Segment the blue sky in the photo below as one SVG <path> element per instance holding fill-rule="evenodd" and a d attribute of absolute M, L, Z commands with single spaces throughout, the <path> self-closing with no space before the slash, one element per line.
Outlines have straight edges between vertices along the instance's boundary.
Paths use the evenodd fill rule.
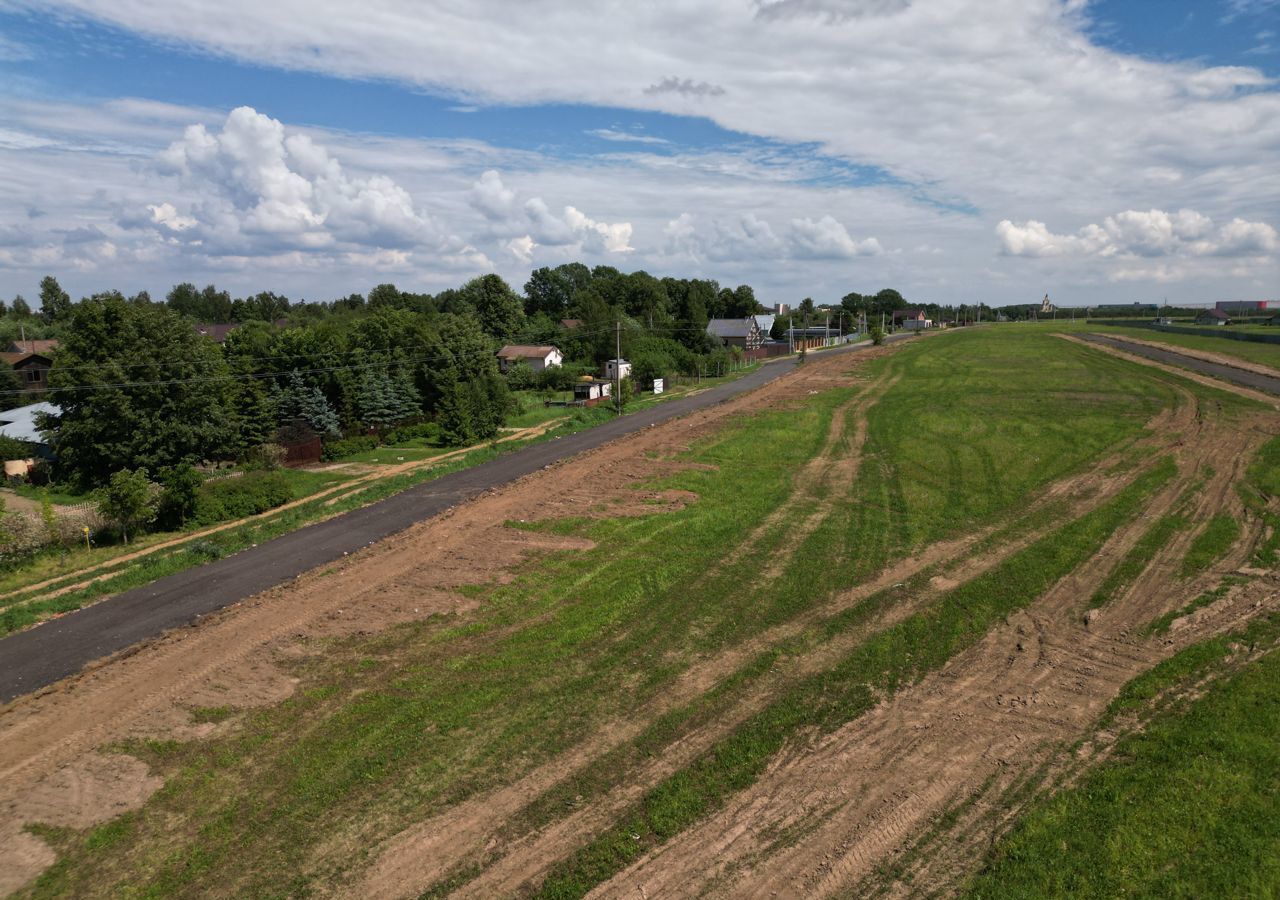
<path fill-rule="evenodd" d="M 1215 2 L 1207 3 L 1194 0 L 1102 0 L 1090 6 L 1090 14 L 1096 22 L 1090 32 L 1100 43 L 1126 53 L 1134 53 L 1162 60 L 1198 60 L 1214 65 L 1244 65 L 1257 67 L 1272 76 L 1280 75 L 1280 4 L 1253 0 L 1236 3 Z"/>
<path fill-rule="evenodd" d="M 387 275 L 430 290 L 493 269 L 520 283 L 530 267 L 570 259 L 759 284 L 782 299 L 895 284 L 928 299 L 1013 299 L 1055 291 L 1086 302 L 1154 295 L 1257 295 L 1275 281 L 1278 183 L 1265 169 L 1276 157 L 1276 79 L 1280 72 L 1280 4 L 1266 0 L 1080 3 L 1063 0 L 711 0 L 636 10 L 625 3 L 585 18 L 570 4 L 523 9 L 482 1 L 467 9 L 385 0 L 356 6 L 324 1 L 302 16 L 276 4 L 80 0 L 34 5 L 0 1 L 1 152 L 11 162 L 0 213 L 0 292 L 27 291 L 48 268 L 81 292 L 128 283 L 161 292 L 176 279 L 209 278 L 245 291 L 267 286 L 293 294 L 364 289 Z M 290 149 L 289 135 L 304 137 L 342 169 L 338 178 L 302 173 L 306 155 Z M 272 143 L 244 158 L 244 141 Z M 41 179 L 64 181 L 55 199 Z"/>

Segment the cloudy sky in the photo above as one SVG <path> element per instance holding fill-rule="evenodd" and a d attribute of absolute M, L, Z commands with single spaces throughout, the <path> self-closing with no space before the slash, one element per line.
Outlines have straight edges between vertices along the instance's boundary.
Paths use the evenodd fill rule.
<path fill-rule="evenodd" d="M 0 296 L 34 296 L 40 276 L 52 272 L 75 295 L 111 288 L 162 295 L 176 281 L 214 282 L 237 293 L 269 289 L 297 298 L 328 299 L 384 282 L 430 292 L 494 270 L 521 286 L 531 268 L 571 260 L 754 285 L 767 303 L 893 287 L 918 300 L 1028 302 L 1047 292 L 1061 304 L 1280 297 L 1280 0 L 693 0 L 583 4 L 559 1 L 302 0 L 0 0 Z"/>

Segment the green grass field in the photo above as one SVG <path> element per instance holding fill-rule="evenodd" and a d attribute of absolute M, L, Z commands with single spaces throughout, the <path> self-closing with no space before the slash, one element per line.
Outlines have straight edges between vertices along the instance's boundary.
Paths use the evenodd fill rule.
<path fill-rule="evenodd" d="M 1173 475 L 1172 461 L 1128 453 L 1153 414 L 1179 400 L 1168 376 L 1037 332 L 975 331 L 911 343 L 866 367 L 881 387 L 867 397 L 843 387 L 808 396 L 796 407 L 739 418 L 685 454 L 705 466 L 660 478 L 655 486 L 693 491 L 699 499 L 683 509 L 630 518 L 561 520 L 526 525 L 592 539 L 594 550 L 548 554 L 522 566 L 514 581 L 469 590 L 481 606 L 462 620 L 436 619 L 331 642 L 324 653 L 295 664 L 300 690 L 279 705 L 236 714 L 228 733 L 203 741 L 130 746 L 169 781 L 141 810 L 92 830 L 42 830 L 61 858 L 31 889 L 32 896 L 196 894 L 211 886 L 235 895 L 284 896 L 350 887 L 381 840 L 443 809 L 513 779 L 594 734 L 605 723 L 639 717 L 695 663 L 811 612 L 827 599 L 934 541 L 991 525 L 1011 534 L 1050 523 L 1027 504 L 1036 491 L 1113 453 L 1133 480 L 1115 496 L 1078 518 L 1053 521 L 1050 532 L 976 579 L 941 593 L 896 625 L 865 636 L 817 675 L 791 676 L 787 662 L 841 639 L 922 587 L 916 580 L 819 619 L 785 643 L 762 650 L 705 695 L 667 710 L 630 739 L 543 796 L 531 796 L 515 823 L 542 824 L 624 782 L 649 758 L 730 708 L 750 691 L 766 690 L 770 701 L 691 763 L 653 787 L 603 835 L 587 838 L 541 887 L 545 896 L 579 896 L 640 853 L 701 819 L 757 778 L 781 748 L 800 734 L 833 729 L 861 714 L 878 696 L 917 681 L 1083 563 Z M 829 513 L 809 529 L 810 504 L 789 504 L 798 470 L 825 447 L 834 459 Z M 834 418 L 850 403 L 866 413 L 867 440 L 858 466 L 845 472 L 837 462 L 851 450 L 852 420 L 826 444 Z M 749 572 L 741 563 L 747 531 L 772 513 L 776 517 L 748 549 Z M 1243 409 L 1243 403 L 1186 381 L 1183 388 L 1223 398 L 1225 416 Z M 442 888 L 465 883 L 478 869 L 453 871 Z M 757 575 L 770 559 L 778 562 L 776 578 Z"/>
<path fill-rule="evenodd" d="M 1273 614 L 1240 633 L 1192 647 L 1129 686 L 1117 706 L 1145 710 L 1156 697 L 1169 698 L 1138 732 L 1121 740 L 1110 760 L 1076 786 L 1039 805 L 996 846 L 986 867 L 964 894 L 973 898 L 1111 897 L 1274 897 L 1280 889 L 1280 650 L 1280 618 Z M 1240 645 L 1268 649 L 1258 661 L 1243 665 L 1236 661 Z M 1218 679 L 1194 702 L 1178 694 L 1215 675 Z"/>

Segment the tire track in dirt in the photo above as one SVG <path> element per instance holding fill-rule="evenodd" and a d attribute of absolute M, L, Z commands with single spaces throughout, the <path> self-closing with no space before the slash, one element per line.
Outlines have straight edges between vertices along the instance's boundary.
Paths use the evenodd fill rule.
<path fill-rule="evenodd" d="M 503 854 L 494 857 L 503 823 L 537 797 L 602 755 L 636 737 L 659 715 L 695 699 L 758 655 L 870 597 L 946 560 L 952 564 L 939 579 L 947 588 L 980 575 L 1059 526 L 1053 523 L 1020 531 L 1017 537 L 975 556 L 967 554 L 1007 524 L 990 526 L 958 539 L 937 542 L 852 589 L 844 591 L 789 620 L 689 668 L 671 689 L 629 720 L 603 726 L 596 737 L 500 790 L 468 801 L 394 838 L 354 894 L 388 897 L 410 896 L 484 857 L 489 868 L 459 891 L 460 896 L 502 895 L 539 876 L 590 835 L 605 829 L 619 812 L 767 705 L 777 685 L 768 679 L 710 725 L 681 738 L 641 772 L 629 773 L 627 783 L 543 830 L 503 845 Z M 1136 473 L 1112 474 L 1124 447 L 1084 470 L 1047 487 L 1025 507 L 1022 516 L 1032 516 L 1049 503 L 1068 499 L 1073 519 L 1114 495 L 1136 477 Z M 826 670 L 872 634 L 896 624 L 935 601 L 945 588 L 936 586 L 921 590 L 812 650 L 794 665 L 791 678 Z M 1169 449 L 1177 439 L 1168 432 L 1192 426 L 1196 418 L 1194 395 L 1183 391 L 1183 403 L 1161 410 L 1148 426 L 1153 433 L 1134 442 L 1152 453 Z M 824 450 L 819 457 L 824 466 L 857 464 L 865 437 L 864 409 L 855 424 L 848 457 Z M 798 482 L 804 491 L 822 480 L 816 466 Z M 845 426 L 833 421 L 826 447 L 832 448 Z"/>
<path fill-rule="evenodd" d="M 766 775 L 711 818 L 657 849 L 592 894 L 596 896 L 651 895 L 661 891 L 746 896 L 829 895 L 865 876 L 957 797 L 977 790 L 991 775 L 1010 765 L 1024 768 L 1044 758 L 1048 749 L 1091 724 L 1124 682 L 1202 634 L 1185 634 L 1172 643 L 1133 640 L 1129 632 L 1144 623 L 1150 604 L 1135 594 L 1101 616 L 1081 617 L 1082 605 L 1112 567 L 1094 561 L 1083 571 L 1077 571 L 937 672 L 809 748 L 795 748 L 776 761 Z M 1164 514 L 1173 507 L 1197 469 L 1224 449 L 1216 433 L 1204 431 L 1179 453 L 1182 475 L 1147 506 L 1146 519 Z M 1111 535 L 1099 558 L 1118 562 L 1143 534 L 1149 523 L 1141 516 Z M 779 846 L 771 839 L 814 820 L 823 823 L 794 846 Z M 1262 440 L 1258 433 L 1245 433 L 1225 445 L 1242 453 Z M 1236 472 L 1225 468 L 1213 481 L 1228 488 Z M 1263 607 L 1273 607 L 1280 599 L 1273 589 L 1262 598 Z M 1212 512 L 1202 505 L 1198 517 Z"/>
<path fill-rule="evenodd" d="M 238 687 L 221 701 L 232 706 L 283 699 L 293 685 L 268 662 L 273 658 L 308 653 L 309 637 L 380 628 L 398 621 L 465 612 L 472 604 L 452 588 L 502 577 L 530 553 L 553 549 L 555 538 L 504 528 L 504 521 L 523 518 L 531 504 L 545 509 L 547 497 L 563 508 L 576 498 L 580 507 L 631 497 L 630 484 L 681 468 L 679 462 L 649 457 L 678 440 L 696 440 L 714 431 L 733 415 L 787 403 L 789 397 L 847 369 L 851 360 L 831 355 L 722 403 L 605 444 L 499 488 L 354 554 L 338 564 L 309 573 L 210 616 L 197 625 L 176 630 L 93 665 L 50 688 L 20 698 L 0 709 L 0 809 L 10 808 L 56 772 L 93 752 L 97 747 L 135 735 L 175 734 L 191 738 L 188 709 L 216 682 Z M 0 843 L 0 866 L 25 865 L 28 878 L 40 870 L 9 858 L 6 842 Z M 253 687 L 265 679 L 286 688 L 255 697 Z M 577 476 L 580 466 L 588 466 L 596 475 L 585 481 Z M 866 351 L 855 362 L 886 352 Z"/>
<path fill-rule="evenodd" d="M 1076 572 L 947 666 L 821 742 L 812 751 L 796 750 L 776 762 L 767 776 L 704 823 L 660 848 L 595 892 L 597 896 L 650 895 L 660 891 L 699 892 L 728 895 L 827 895 L 863 876 L 962 791 L 973 791 L 1009 759 L 1028 760 L 1034 749 L 1058 742 L 1093 720 L 1123 683 L 1191 638 L 1183 636 L 1173 644 L 1129 640 L 1129 631 L 1143 624 L 1137 609 L 1120 606 L 1085 623 L 1079 607 L 1111 567 L 1094 565 Z M 1203 463 L 1215 459 L 1225 444 L 1217 432 L 1199 435 L 1196 448 L 1181 453 L 1181 475 L 1147 507 L 1146 517 L 1165 516 Z M 1118 560 L 1142 536 L 1149 523 L 1141 516 L 1112 535 L 1101 556 Z M 764 837 L 815 819 L 825 823 L 793 848 L 770 848 Z M 1256 432 L 1232 442 L 1242 452 L 1262 441 Z M 1234 470 L 1216 473 L 1214 486 L 1229 489 Z M 1038 653 L 1024 652 L 1030 637 L 1036 640 Z"/>

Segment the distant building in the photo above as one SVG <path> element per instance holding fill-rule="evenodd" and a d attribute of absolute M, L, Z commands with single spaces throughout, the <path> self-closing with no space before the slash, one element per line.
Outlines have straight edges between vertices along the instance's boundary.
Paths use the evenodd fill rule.
<path fill-rule="evenodd" d="M 574 403 L 578 405 L 593 406 L 605 401 L 611 396 L 612 382 L 607 380 L 589 378 L 573 383 Z"/>
<path fill-rule="evenodd" d="M 1154 321 L 1155 324 L 1160 325 L 1173 325 L 1173 318 L 1166 316 L 1158 316 Z"/>
<path fill-rule="evenodd" d="M 778 303 L 774 305 L 774 312 L 776 316 L 782 316 L 786 315 L 790 312 L 790 308 L 789 304 L 783 303 Z"/>
<path fill-rule="evenodd" d="M 9 410 L 0 412 L 0 435 L 30 444 L 37 450 L 47 450 L 47 441 L 38 428 L 37 417 L 42 414 L 58 416 L 62 410 L 55 404 L 44 402 L 39 402 Z"/>
<path fill-rule="evenodd" d="M 630 376 L 632 369 L 632 364 L 628 361 L 624 359 L 611 359 L 606 361 L 605 366 L 605 378 L 612 380 L 616 378 L 620 380 Z"/>
<path fill-rule="evenodd" d="M 573 318 L 565 318 L 560 320 L 561 327 L 567 330 L 571 330 L 582 327 L 582 319 Z"/>
<path fill-rule="evenodd" d="M 760 347 L 764 339 L 762 332 L 754 316 L 750 316 L 743 319 L 711 319 L 707 326 L 707 333 L 722 340 L 726 345 L 740 347 L 747 350 L 752 350 Z"/>
<path fill-rule="evenodd" d="M 41 353 L 25 352 L 0 352 L 0 362 L 11 367 L 18 374 L 22 391 L 43 392 L 48 386 L 48 373 L 53 364 L 52 357 Z"/>
<path fill-rule="evenodd" d="M 506 345 L 499 350 L 498 355 L 501 372 L 507 372 L 510 366 L 521 361 L 525 362 L 535 371 L 542 371 L 549 368 L 560 367 L 563 363 L 563 355 L 559 349 L 552 345 Z"/>
<path fill-rule="evenodd" d="M 1227 325 L 1231 324 L 1231 318 L 1226 312 L 1216 309 L 1202 311 L 1195 319 L 1195 324 L 1200 325 Z"/>
<path fill-rule="evenodd" d="M 235 323 L 198 323 L 194 326 L 198 334 L 209 338 L 219 344 L 223 344 L 231 333 L 246 323 L 237 322 Z M 285 328 L 288 324 L 288 320 L 284 318 L 279 318 L 270 323 L 274 328 Z"/>
<path fill-rule="evenodd" d="M 1046 293 L 1041 303 L 1040 313 L 1045 315 L 1052 314 L 1055 310 L 1055 306 L 1050 301 L 1048 293 Z"/>
<path fill-rule="evenodd" d="M 1219 301 L 1215 303 L 1215 310 L 1228 314 L 1243 315 L 1264 312 L 1268 309 L 1268 300 L 1250 301 L 1234 300 L 1236 301 Z"/>
<path fill-rule="evenodd" d="M 59 347 L 60 343 L 57 339 L 30 339 L 11 342 L 5 351 L 11 353 L 27 353 L 47 356 Z"/>
<path fill-rule="evenodd" d="M 922 330 L 932 327 L 932 321 L 926 317 L 924 310 L 920 309 L 912 310 L 897 310 L 892 313 L 892 322 L 895 327 L 899 327 L 905 330 Z"/>

